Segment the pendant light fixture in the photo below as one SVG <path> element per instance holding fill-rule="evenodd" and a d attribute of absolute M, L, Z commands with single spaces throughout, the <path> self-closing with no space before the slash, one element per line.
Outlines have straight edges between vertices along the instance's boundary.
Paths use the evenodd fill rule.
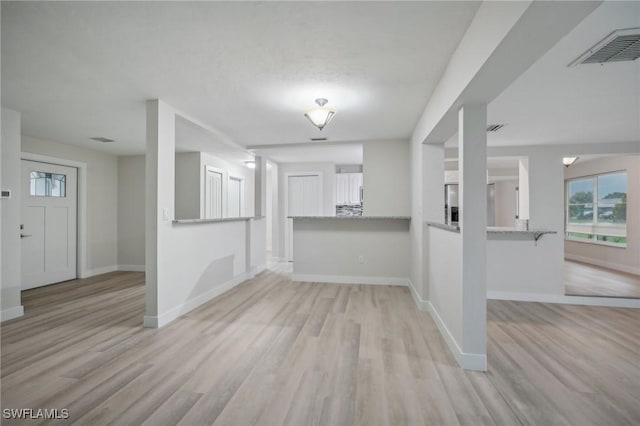
<path fill-rule="evenodd" d="M 304 115 L 311 121 L 311 123 L 317 127 L 321 130 L 331 121 L 336 112 L 334 109 L 326 107 L 324 106 L 327 104 L 328 100 L 324 98 L 319 98 L 315 100 L 318 107 L 306 111 Z"/>

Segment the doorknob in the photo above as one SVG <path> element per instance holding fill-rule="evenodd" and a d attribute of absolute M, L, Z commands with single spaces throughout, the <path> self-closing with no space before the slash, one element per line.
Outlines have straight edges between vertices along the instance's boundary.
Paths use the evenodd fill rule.
<path fill-rule="evenodd" d="M 33 235 L 28 234 L 30 235 L 20 234 L 20 238 L 24 238 L 32 236 Z"/>

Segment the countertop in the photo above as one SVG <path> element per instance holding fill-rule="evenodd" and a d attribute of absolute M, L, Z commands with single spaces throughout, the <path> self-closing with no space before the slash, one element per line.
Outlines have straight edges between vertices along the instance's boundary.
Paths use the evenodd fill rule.
<path fill-rule="evenodd" d="M 232 217 L 228 218 L 206 219 L 185 219 L 173 220 L 172 223 L 177 224 L 187 224 L 208 223 L 228 222 L 239 221 L 244 221 L 256 219 L 261 219 L 265 216 L 253 216 L 251 217 Z"/>
<path fill-rule="evenodd" d="M 487 232 L 488 236 L 524 236 L 532 238 L 537 242 L 543 235 L 550 234 L 556 234 L 557 231 L 538 229 L 521 230 L 514 227 L 487 227 Z M 434 222 L 424 222 L 429 226 L 453 232 L 460 232 L 460 227 L 457 225 L 451 225 Z"/>
<path fill-rule="evenodd" d="M 293 219 L 302 219 L 309 220 L 307 219 L 318 220 L 409 220 L 412 218 L 409 216 L 288 216 L 288 218 Z"/>

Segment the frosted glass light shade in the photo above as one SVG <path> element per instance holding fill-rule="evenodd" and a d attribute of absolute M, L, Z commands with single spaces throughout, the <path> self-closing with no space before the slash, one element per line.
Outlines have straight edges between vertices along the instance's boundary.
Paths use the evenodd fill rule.
<path fill-rule="evenodd" d="M 321 98 L 315 100 L 319 107 L 305 111 L 305 115 L 310 121 L 310 122 L 321 130 L 330 122 L 335 114 L 336 110 L 323 106 L 327 103 L 326 99 Z"/>

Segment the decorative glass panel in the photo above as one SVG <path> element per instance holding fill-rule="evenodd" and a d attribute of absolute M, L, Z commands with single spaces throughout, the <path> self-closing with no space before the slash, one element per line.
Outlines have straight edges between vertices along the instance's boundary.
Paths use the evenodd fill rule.
<path fill-rule="evenodd" d="M 52 173 L 32 171 L 30 177 L 30 196 L 53 197 L 66 197 L 66 175 Z"/>

